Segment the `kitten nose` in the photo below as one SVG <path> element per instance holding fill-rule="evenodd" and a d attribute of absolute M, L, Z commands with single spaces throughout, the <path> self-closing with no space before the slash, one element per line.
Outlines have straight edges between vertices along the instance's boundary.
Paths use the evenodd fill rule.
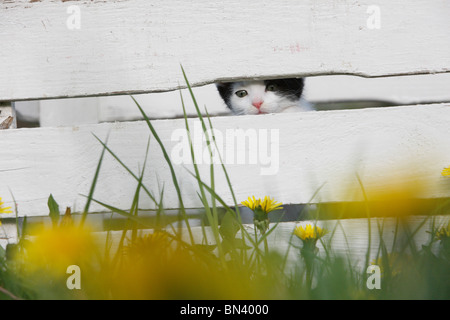
<path fill-rule="evenodd" d="M 256 100 L 252 102 L 252 105 L 258 109 L 260 109 L 262 104 L 263 104 L 263 101 L 261 100 Z"/>

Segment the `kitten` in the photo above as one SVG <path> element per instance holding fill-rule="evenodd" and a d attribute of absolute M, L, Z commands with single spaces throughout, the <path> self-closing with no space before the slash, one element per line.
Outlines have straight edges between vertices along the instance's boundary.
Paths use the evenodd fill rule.
<path fill-rule="evenodd" d="M 313 110 L 312 106 L 302 98 L 302 94 L 304 86 L 304 78 L 290 78 L 288 79 L 279 79 L 269 80 L 217 83 L 216 85 L 221 97 L 234 114 L 239 115 L 245 115 L 288 112 L 311 111 Z"/>

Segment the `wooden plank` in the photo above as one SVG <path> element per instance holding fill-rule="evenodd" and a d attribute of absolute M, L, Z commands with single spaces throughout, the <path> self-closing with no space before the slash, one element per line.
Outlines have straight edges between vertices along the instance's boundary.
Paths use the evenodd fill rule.
<path fill-rule="evenodd" d="M 351 107 L 350 100 L 354 104 L 361 101 L 360 106 L 369 107 L 369 100 L 373 106 L 414 104 L 450 102 L 450 72 L 441 74 L 400 76 L 377 78 L 365 78 L 354 76 L 337 75 L 310 77 L 305 80 L 304 98 L 312 103 L 319 103 L 318 107 L 325 105 L 336 108 L 341 106 L 346 107 Z M 128 95 L 112 96 L 85 98 L 75 98 L 17 102 L 16 109 L 19 113 L 19 120 L 39 122 L 41 126 L 62 126 L 114 121 L 126 121 L 142 119 L 142 115 Z M 163 119 L 181 117 L 183 113 L 179 90 L 167 92 L 138 95 L 139 101 L 149 117 L 153 119 Z M 193 88 L 199 106 L 206 106 L 210 115 L 226 115 L 230 112 L 223 102 L 214 84 Z M 194 117 L 197 113 L 186 89 L 182 89 L 187 114 Z"/>
<path fill-rule="evenodd" d="M 384 102 L 390 105 L 401 105 L 424 104 L 446 102 L 450 102 L 450 93 L 448 89 L 450 86 L 450 73 L 439 74 L 399 76 L 376 78 L 366 78 L 342 75 L 336 75 L 313 77 L 306 78 L 304 93 L 305 98 L 314 103 L 323 102 L 350 101 L 377 101 Z"/>
<path fill-rule="evenodd" d="M 328 202 L 362 200 L 361 188 L 356 178 L 357 173 L 368 190 L 385 190 L 390 184 L 420 182 L 420 197 L 444 197 L 450 195 L 450 180 L 441 175 L 442 168 L 450 166 L 450 104 L 437 104 L 361 110 L 327 111 L 256 116 L 218 117 L 212 119 L 217 139 L 223 138 L 222 158 L 228 171 L 237 199 L 241 201 L 252 195 L 259 196 L 269 195 L 284 203 Z M 85 202 L 83 195 L 88 194 L 102 148 L 92 133 L 104 140 L 109 134 L 108 145 L 136 175 L 143 166 L 147 142 L 150 132 L 145 122 L 138 121 L 73 127 L 6 130 L 0 131 L 0 194 L 7 205 L 12 205 L 12 192 L 18 204 L 19 215 L 47 215 L 46 202 L 51 192 L 63 211 L 69 205 L 75 212 L 83 210 Z M 187 170 L 193 170 L 188 151 L 183 149 L 185 138 L 184 119 L 152 121 L 174 164 L 185 206 L 191 208 L 201 207 L 196 181 Z M 101 168 L 99 181 L 94 195 L 96 199 L 124 209 L 130 207 L 137 183 L 108 153 Z M 175 208 L 179 205 L 168 167 L 155 140 L 151 138 L 151 145 L 143 183 L 158 197 L 164 186 L 164 207 Z M 197 142 L 203 138 L 198 119 L 190 119 L 190 123 L 196 158 L 205 160 L 199 161 L 199 170 L 205 182 L 209 184 L 210 167 L 206 144 Z M 220 165 L 215 164 L 215 175 L 216 192 L 231 206 L 233 201 Z M 143 195 L 139 205 L 142 209 L 156 207 Z M 101 206 L 93 205 L 92 210 L 106 211 Z"/>
<path fill-rule="evenodd" d="M 175 89 L 184 84 L 179 65 L 184 65 L 189 78 L 195 86 L 221 80 L 335 74 L 351 74 L 371 77 L 393 75 L 439 73 L 450 71 L 450 5 L 448 1 L 436 0 L 424 2 L 420 0 L 378 1 L 376 7 L 370 0 L 352 1 L 243 1 L 233 0 L 226 3 L 219 1 L 148 0 L 80 1 L 32 1 L 21 0 L 0 2 L 0 43 L 7 44 L 7 50 L 0 50 L 0 100 L 18 100 L 163 91 Z"/>

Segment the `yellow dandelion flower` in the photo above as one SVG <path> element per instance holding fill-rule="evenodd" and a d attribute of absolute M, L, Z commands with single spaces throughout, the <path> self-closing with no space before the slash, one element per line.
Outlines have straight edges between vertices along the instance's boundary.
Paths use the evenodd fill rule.
<path fill-rule="evenodd" d="M 436 238 L 439 240 L 449 239 L 450 237 L 450 223 L 445 227 L 443 227 L 438 230 L 436 234 Z"/>
<path fill-rule="evenodd" d="M 311 240 L 316 241 L 328 233 L 328 231 L 317 226 L 313 226 L 309 224 L 304 227 L 303 226 L 299 226 L 294 229 L 294 234 L 298 237 L 303 241 L 307 241 Z"/>
<path fill-rule="evenodd" d="M 441 173 L 443 175 L 441 176 L 450 177 L 450 166 L 448 167 L 443 169 Z"/>
<path fill-rule="evenodd" d="M 0 214 L 5 213 L 12 213 L 11 207 L 3 207 L 4 202 L 3 204 L 2 199 L 0 196 Z M 1 220 L 0 222 L 0 227 L 1 225 Z"/>
<path fill-rule="evenodd" d="M 263 212 L 268 213 L 272 211 L 283 209 L 282 204 L 283 203 L 277 203 L 274 199 L 267 196 L 265 196 L 263 200 L 259 199 L 256 199 L 253 195 L 252 197 L 248 197 L 248 200 L 242 202 L 241 204 L 251 209 L 251 210 L 255 210 L 257 208 L 261 208 Z"/>
<path fill-rule="evenodd" d="M 272 211 L 283 209 L 282 204 L 283 203 L 278 203 L 272 198 L 267 197 L 269 196 L 265 196 L 264 200 L 261 203 L 261 207 L 264 212 L 268 213 Z"/>
<path fill-rule="evenodd" d="M 253 195 L 252 197 L 248 197 L 248 200 L 241 202 L 241 204 L 247 207 L 252 210 L 253 210 L 257 207 L 260 206 L 260 199 L 255 199 L 255 198 Z"/>
<path fill-rule="evenodd" d="M 12 213 L 11 207 L 3 207 L 4 202 L 2 202 L 2 198 L 0 196 L 0 214 L 3 213 Z"/>
<path fill-rule="evenodd" d="M 272 211 L 283 209 L 282 204 L 283 203 L 279 203 L 272 198 L 265 196 L 264 199 L 257 199 L 253 196 L 248 198 L 246 201 L 241 202 L 241 204 L 249 208 L 253 211 L 254 215 L 254 223 L 257 228 L 263 233 L 268 229 L 270 221 L 269 222 L 268 213 Z"/>

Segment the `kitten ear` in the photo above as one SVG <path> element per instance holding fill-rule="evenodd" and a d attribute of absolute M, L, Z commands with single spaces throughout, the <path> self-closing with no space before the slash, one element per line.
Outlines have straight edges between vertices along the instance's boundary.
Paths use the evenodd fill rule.
<path fill-rule="evenodd" d="M 215 83 L 217 90 L 218 88 L 219 92 L 223 91 L 228 89 L 228 85 L 230 84 L 222 82 L 221 82 L 217 82 Z"/>
<path fill-rule="evenodd" d="M 218 82 L 217 81 L 216 86 L 221 96 L 225 101 L 228 100 L 229 97 L 231 93 L 231 88 L 232 84 L 230 83 Z"/>
<path fill-rule="evenodd" d="M 222 88 L 225 84 L 221 82 L 216 82 L 215 84 L 217 89 L 220 90 L 220 88 Z"/>
<path fill-rule="evenodd" d="M 217 88 L 220 95 L 229 109 L 232 109 L 230 99 L 231 94 L 232 96 L 232 83 L 228 83 L 218 82 L 216 84 L 216 88 Z"/>

